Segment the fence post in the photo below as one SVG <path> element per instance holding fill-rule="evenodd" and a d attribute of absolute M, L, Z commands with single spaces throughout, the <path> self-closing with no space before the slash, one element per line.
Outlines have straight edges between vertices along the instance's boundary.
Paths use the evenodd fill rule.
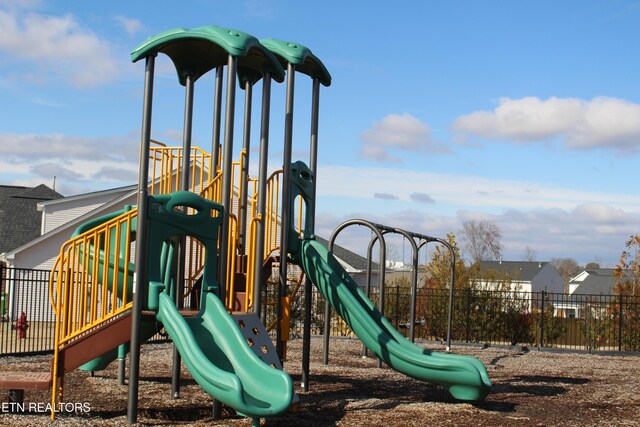
<path fill-rule="evenodd" d="M 399 308 L 399 299 L 400 295 L 399 290 L 400 289 L 399 285 L 396 285 L 395 305 L 395 320 L 396 326 L 395 324 L 396 329 L 398 329 L 400 317 Z"/>
<path fill-rule="evenodd" d="M 471 289 L 467 288 L 467 300 L 466 321 L 466 342 L 469 343 L 470 341 L 470 321 L 471 299 Z"/>
<path fill-rule="evenodd" d="M 541 310 L 540 331 L 540 348 L 544 347 L 544 332 L 545 310 L 545 303 L 546 291 L 543 290 L 541 294 L 542 298 L 541 303 Z"/>
<path fill-rule="evenodd" d="M 618 351 L 622 351 L 622 342 L 623 320 L 623 296 L 621 293 L 619 296 L 619 321 L 618 342 Z"/>

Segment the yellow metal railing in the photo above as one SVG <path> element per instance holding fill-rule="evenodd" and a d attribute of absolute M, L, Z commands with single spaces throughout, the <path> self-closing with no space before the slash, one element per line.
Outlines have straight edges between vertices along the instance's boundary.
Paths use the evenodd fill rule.
<path fill-rule="evenodd" d="M 102 324 L 123 314 L 131 309 L 131 290 L 133 286 L 132 253 L 132 232 L 138 209 L 132 209 L 68 241 L 62 246 L 49 283 L 53 307 L 56 315 L 55 330 L 55 342 L 52 377 L 53 383 L 52 403 L 55 407 L 59 387 L 58 378 L 65 373 L 58 372 L 60 352 L 66 345 Z"/>
<path fill-rule="evenodd" d="M 162 194 L 167 194 L 181 190 L 182 165 L 183 151 L 182 147 L 167 147 L 157 141 L 152 140 L 157 146 L 150 147 L 149 156 L 150 161 L 149 170 L 151 183 L 149 193 L 153 195 Z M 211 167 L 212 156 L 198 147 L 192 147 L 190 152 L 189 191 L 199 193 L 212 182 L 215 175 Z"/>

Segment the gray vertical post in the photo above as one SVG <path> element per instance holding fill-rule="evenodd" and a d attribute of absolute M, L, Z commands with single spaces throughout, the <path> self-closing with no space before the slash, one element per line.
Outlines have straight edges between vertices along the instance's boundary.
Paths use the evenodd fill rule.
<path fill-rule="evenodd" d="M 451 335 L 452 323 L 453 303 L 454 297 L 455 275 L 455 266 L 456 262 L 455 255 L 455 251 L 451 245 L 447 244 L 446 246 L 449 248 L 451 255 L 451 266 L 450 285 L 450 289 L 448 310 L 447 333 L 447 341 L 446 350 L 449 351 L 451 350 Z"/>
<path fill-rule="evenodd" d="M 277 299 L 276 350 L 279 357 L 282 361 L 284 350 L 284 346 L 282 340 L 282 323 L 283 311 L 282 298 L 286 295 L 287 277 L 288 238 L 290 223 L 289 201 L 291 184 L 290 179 L 293 127 L 294 88 L 295 80 L 295 66 L 288 62 L 287 69 L 287 76 L 284 135 L 283 174 L 282 208 L 281 219 L 280 250 L 279 285 Z"/>
<path fill-rule="evenodd" d="M 417 289 L 418 281 L 418 253 L 416 245 L 414 240 L 410 239 L 412 244 L 413 252 L 413 264 L 411 296 L 410 307 L 410 319 L 411 323 L 410 332 L 410 339 L 413 343 L 415 340 L 415 334 L 416 312 Z"/>
<path fill-rule="evenodd" d="M 619 296 L 619 319 L 618 340 L 618 351 L 622 351 L 623 321 L 623 296 L 621 293 Z"/>
<path fill-rule="evenodd" d="M 185 102 L 184 113 L 183 134 L 182 159 L 180 179 L 180 190 L 184 191 L 188 191 L 190 187 L 190 166 L 191 160 L 190 156 L 192 135 L 193 110 L 194 94 L 194 79 L 192 75 L 187 75 L 185 83 Z M 182 308 L 182 296 L 184 292 L 185 264 L 185 255 L 186 243 L 184 237 L 179 242 L 177 258 L 175 301 L 177 309 Z M 176 346 L 174 344 L 173 349 L 172 384 L 172 391 L 171 395 L 173 399 L 178 399 L 180 391 L 180 378 L 181 356 Z"/>
<path fill-rule="evenodd" d="M 544 347 L 544 331 L 545 309 L 545 296 L 546 292 L 542 290 L 541 295 L 542 298 L 541 303 L 541 310 L 540 331 L 540 348 Z"/>
<path fill-rule="evenodd" d="M 212 141 L 211 155 L 212 155 L 211 163 L 210 167 L 211 175 L 214 179 L 219 161 L 220 138 L 222 101 L 223 73 L 223 66 L 218 66 L 216 69 L 215 79 L 213 120 Z"/>
<path fill-rule="evenodd" d="M 332 253 L 335 239 L 336 239 L 339 232 L 348 226 L 353 225 L 363 225 L 368 227 L 372 232 L 376 234 L 371 240 L 369 244 L 368 259 L 369 261 L 368 270 L 371 271 L 371 256 L 372 248 L 376 238 L 380 241 L 379 261 L 379 265 L 383 266 L 379 274 L 379 283 L 384 283 L 384 268 L 386 257 L 386 246 L 384 238 L 379 225 L 363 220 L 350 220 L 343 223 L 335 229 L 329 241 L 329 249 Z M 329 321 L 330 308 L 328 300 L 325 309 L 325 326 L 323 348 L 323 364 L 327 365 L 329 360 L 329 332 L 330 320 Z M 369 284 L 370 276 L 368 273 L 367 278 L 367 282 L 370 290 Z M 381 367 L 381 362 L 379 358 L 376 366 Z"/>
<path fill-rule="evenodd" d="M 250 154 L 251 120 L 252 98 L 252 83 L 248 80 L 245 84 L 244 124 L 243 131 L 243 149 L 245 153 L 245 158 L 241 165 L 240 187 L 238 220 L 238 250 L 240 255 L 245 255 L 247 216 L 248 178 L 248 174 Z"/>
<path fill-rule="evenodd" d="M 380 251 L 378 279 L 379 300 L 378 303 L 379 310 L 381 315 L 384 316 L 384 311 L 385 307 L 384 302 L 385 285 L 386 263 L 386 243 L 384 237 L 380 237 L 379 240 Z M 381 361 L 378 357 L 377 363 L 377 367 L 379 368 L 383 365 Z"/>
<path fill-rule="evenodd" d="M 183 149 L 182 166 L 180 181 L 180 189 L 184 191 L 189 191 L 190 179 L 189 168 L 191 159 L 190 158 L 192 131 L 193 105 L 194 99 L 194 80 L 193 76 L 189 75 L 186 78 L 185 87 L 186 85 L 185 96 L 184 125 L 183 126 Z"/>
<path fill-rule="evenodd" d="M 318 125 L 319 113 L 319 78 L 313 78 L 312 93 L 311 126 L 310 135 L 310 169 L 314 174 L 314 178 L 312 182 L 312 199 L 314 202 L 310 204 L 309 211 L 306 213 L 311 219 L 309 223 L 313 229 L 307 231 L 311 234 L 315 234 L 315 209 L 316 193 L 317 171 Z M 304 392 L 308 391 L 309 383 L 310 349 L 311 325 L 312 289 L 312 285 L 311 280 L 307 276 L 305 280 L 305 291 L 304 298 L 305 312 L 303 328 L 302 378 L 302 384 Z"/>
<path fill-rule="evenodd" d="M 228 257 L 236 255 L 228 252 L 228 247 L 230 224 L 229 218 L 232 208 L 231 199 L 232 185 L 231 181 L 232 173 L 233 142 L 234 122 L 235 100 L 235 92 L 237 59 L 229 54 L 228 61 L 227 90 L 227 95 L 225 111 L 225 129 L 223 153 L 222 199 L 221 203 L 224 209 L 220 240 L 219 280 L 220 286 L 220 298 L 224 304 L 227 272 L 227 267 Z"/>
<path fill-rule="evenodd" d="M 467 293 L 467 306 L 466 327 L 466 343 L 470 342 L 470 323 L 471 301 L 471 289 L 467 287 L 466 295 Z"/>
<path fill-rule="evenodd" d="M 139 155 L 139 175 L 137 195 L 138 216 L 136 238 L 136 264 L 135 268 L 136 278 L 133 289 L 133 298 L 130 363 L 128 398 L 127 418 L 129 425 L 137 422 L 137 410 L 138 400 L 140 356 L 142 311 L 147 293 L 147 274 L 146 270 L 147 264 L 147 212 L 148 192 L 147 188 L 148 182 L 148 155 L 150 143 L 153 91 L 153 85 L 155 56 L 146 57 L 141 141 Z"/>
<path fill-rule="evenodd" d="M 126 374 L 125 369 L 126 371 L 126 355 L 128 348 L 128 344 L 121 344 L 118 348 L 118 385 L 125 385 Z"/>
<path fill-rule="evenodd" d="M 412 236 L 404 230 L 400 229 L 394 229 L 393 231 L 401 235 L 410 242 L 412 250 L 412 270 L 411 289 L 410 312 L 409 318 L 410 323 L 409 334 L 409 340 L 414 343 L 415 339 L 415 328 L 416 306 L 416 300 L 418 277 L 418 247 Z"/>
<path fill-rule="evenodd" d="M 254 267 L 255 274 L 254 285 L 254 312 L 260 317 L 261 296 L 264 279 L 262 273 L 263 269 L 265 236 L 266 204 L 266 197 L 268 165 L 269 139 L 270 103 L 271 83 L 271 73 L 266 73 L 263 77 L 262 109 L 261 116 L 260 147 L 258 181 L 258 202 L 257 212 L 260 219 L 256 225 L 256 241 Z"/>

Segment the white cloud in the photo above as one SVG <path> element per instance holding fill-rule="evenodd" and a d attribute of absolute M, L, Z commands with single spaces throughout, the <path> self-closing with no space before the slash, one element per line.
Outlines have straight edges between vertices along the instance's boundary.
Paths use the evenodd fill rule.
<path fill-rule="evenodd" d="M 319 197 L 341 197 L 362 203 L 367 199 L 374 199 L 373 194 L 362 189 L 374 188 L 377 194 L 394 194 L 399 202 L 408 202 L 415 201 L 415 194 L 424 194 L 437 201 L 437 206 L 441 207 L 445 205 L 489 210 L 520 209 L 549 209 L 553 208 L 572 209 L 579 205 L 589 203 L 599 203 L 626 210 L 640 211 L 640 200 L 636 194 L 608 193 L 575 189 L 526 181 L 492 179 L 479 176 L 446 174 L 406 170 L 395 168 L 358 168 L 356 172 L 352 167 L 324 165 L 319 168 L 320 172 L 317 189 Z"/>
<path fill-rule="evenodd" d="M 640 147 L 640 105 L 621 99 L 605 97 L 598 97 L 589 101 L 575 98 L 559 98 L 553 97 L 543 100 L 533 96 L 519 99 L 502 98 L 494 111 L 480 111 L 458 117 L 453 124 L 453 130 L 463 135 L 474 135 L 480 138 L 527 143 L 560 139 L 568 149 L 606 148 L 621 152 L 637 151 Z"/>
<path fill-rule="evenodd" d="M 3 154 L 0 158 L 0 181 L 16 185 L 29 185 L 51 181 L 55 175 L 57 181 L 58 191 L 67 195 L 75 193 L 131 184 L 136 182 L 138 167 L 138 143 L 133 136 L 119 137 L 88 138 L 60 135 L 40 135 L 0 134 L 0 144 L 3 148 Z"/>
<path fill-rule="evenodd" d="M 68 168 L 64 167 L 57 163 L 45 162 L 46 163 L 41 163 L 31 166 L 30 171 L 35 175 L 43 178 L 47 178 L 55 177 L 63 179 L 76 180 L 82 179 L 83 175 L 72 170 Z"/>
<path fill-rule="evenodd" d="M 25 63 L 29 68 L 23 73 L 32 81 L 47 81 L 52 73 L 76 87 L 92 87 L 113 81 L 119 75 L 119 67 L 113 56 L 111 45 L 88 29 L 83 27 L 72 14 L 61 16 L 46 16 L 31 12 L 25 13 L 4 10 L 0 10 L 0 26 L 2 33 L 0 40 L 0 50 L 10 57 L 9 61 L 3 60 L 5 64 Z"/>
<path fill-rule="evenodd" d="M 127 34 L 131 36 L 136 34 L 141 31 L 143 27 L 142 23 L 138 20 L 133 18 L 129 18 L 125 16 L 120 15 L 113 17 L 118 23 L 127 33 Z"/>
<path fill-rule="evenodd" d="M 415 192 L 409 195 L 410 199 L 418 202 L 431 204 L 435 203 L 435 200 L 429 195 L 425 193 Z"/>
<path fill-rule="evenodd" d="M 595 261 L 600 262 L 603 267 L 614 267 L 618 259 L 628 236 L 635 231 L 640 220 L 640 212 L 627 212 L 604 205 L 579 205 L 573 209 L 542 209 L 532 210 L 512 209 L 496 214 L 491 214 L 477 210 L 463 210 L 451 215 L 435 214 L 417 210 L 400 210 L 385 214 L 374 211 L 355 211 L 337 215 L 319 211 L 316 220 L 316 231 L 318 235 L 328 238 L 339 224 L 354 218 L 361 218 L 380 224 L 421 234 L 444 238 L 449 233 L 453 233 L 460 241 L 460 230 L 464 221 L 471 219 L 488 221 L 497 225 L 502 233 L 503 254 L 505 260 L 522 260 L 522 255 L 528 246 L 536 252 L 539 261 L 548 261 L 552 258 L 572 257 L 582 264 Z M 354 226 L 343 229 L 336 242 L 340 245 L 365 256 L 372 234 L 367 228 Z M 420 252 L 420 262 L 424 262 L 424 253 Z"/>
<path fill-rule="evenodd" d="M 429 126 L 412 115 L 406 114 L 389 114 L 380 121 L 374 123 L 372 127 L 361 135 L 362 142 L 361 153 L 366 157 L 381 162 L 401 162 L 400 158 L 391 152 L 399 150 L 417 152 L 415 151 L 436 152 L 448 152 L 446 148 L 432 138 Z"/>
<path fill-rule="evenodd" d="M 399 198 L 396 195 L 388 193 L 380 193 L 376 192 L 373 194 L 374 198 L 375 198 L 387 200 L 395 200 Z"/>
<path fill-rule="evenodd" d="M 19 9 L 30 9 L 38 7 L 42 4 L 41 0 L 0 0 L 0 5 L 8 9 L 14 10 Z"/>
<path fill-rule="evenodd" d="M 28 163 L 42 159 L 46 160 L 57 159 L 65 163 L 69 160 L 76 159 L 90 160 L 101 159 L 127 163 L 132 161 L 137 164 L 138 150 L 138 143 L 133 135 L 124 137 L 120 136 L 94 138 L 73 136 L 58 134 L 18 134 L 0 133 L 0 144 L 3 148 L 3 159 L 18 163 Z"/>

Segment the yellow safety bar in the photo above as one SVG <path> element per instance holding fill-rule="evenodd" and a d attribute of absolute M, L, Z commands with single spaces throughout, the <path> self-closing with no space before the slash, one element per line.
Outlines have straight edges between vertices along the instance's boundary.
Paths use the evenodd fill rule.
<path fill-rule="evenodd" d="M 182 164 L 183 150 L 181 147 L 167 147 L 157 141 L 151 140 L 160 146 L 156 146 L 150 147 L 149 155 L 150 163 L 150 176 L 151 184 L 149 193 L 153 195 L 162 194 L 167 194 L 177 191 L 181 189 Z M 198 147 L 192 147 L 190 154 L 190 168 L 189 175 L 191 178 L 189 184 L 189 191 L 199 193 L 212 182 L 215 175 L 210 166 L 212 156 Z"/>
<path fill-rule="evenodd" d="M 55 341 L 52 378 L 53 383 L 52 404 L 55 407 L 58 394 L 62 391 L 57 378 L 65 373 L 58 372 L 60 351 L 75 339 L 93 330 L 102 324 L 123 314 L 131 309 L 132 303 L 129 295 L 132 287 L 131 252 L 132 223 L 137 214 L 136 208 L 115 218 L 68 241 L 62 246 L 54 267 L 49 284 L 53 307 L 56 314 L 55 331 Z M 56 412 L 52 412 L 53 419 Z"/>

